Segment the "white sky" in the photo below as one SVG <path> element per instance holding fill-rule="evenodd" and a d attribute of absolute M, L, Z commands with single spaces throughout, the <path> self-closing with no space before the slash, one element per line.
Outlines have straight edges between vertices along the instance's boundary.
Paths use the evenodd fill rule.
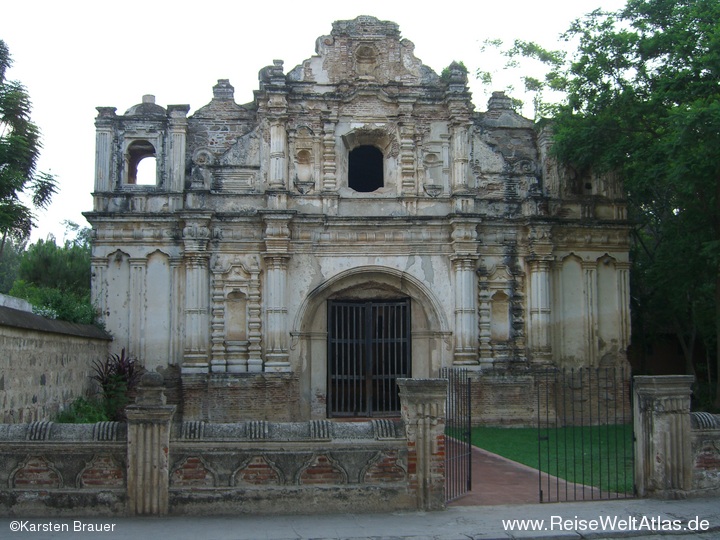
<path fill-rule="evenodd" d="M 86 1 L 74 0 L 24 0 L 4 3 L 0 11 L 0 38 L 7 43 L 14 63 L 7 77 L 25 84 L 33 103 L 33 120 L 41 128 L 43 147 L 38 170 L 56 174 L 61 188 L 48 211 L 37 212 L 38 222 L 32 241 L 52 233 L 61 241 L 64 229 L 60 222 L 69 220 L 88 226 L 81 212 L 92 210 L 94 171 L 96 106 L 114 106 L 121 115 L 145 94 L 155 94 L 158 105 L 189 104 L 192 112 L 211 101 L 213 85 L 221 78 L 230 79 L 238 104 L 252 101 L 259 69 L 281 58 L 286 72 L 314 54 L 316 37 L 330 34 L 333 21 L 368 15 L 398 23 L 402 36 L 414 42 L 416 56 L 438 73 L 454 60 L 463 61 L 472 74 L 479 68 L 490 71 L 501 70 L 503 59 L 479 52 L 483 40 L 499 38 L 509 44 L 515 39 L 534 40 L 549 48 L 559 47 L 558 37 L 574 19 L 597 8 L 618 9 L 625 0 L 442 0 L 435 2 L 397 0 L 273 1 L 210 0 L 203 2 L 155 0 Z M 491 89 L 470 78 L 476 109 L 485 110 L 490 91 L 504 88 L 511 80 L 499 73 Z"/>

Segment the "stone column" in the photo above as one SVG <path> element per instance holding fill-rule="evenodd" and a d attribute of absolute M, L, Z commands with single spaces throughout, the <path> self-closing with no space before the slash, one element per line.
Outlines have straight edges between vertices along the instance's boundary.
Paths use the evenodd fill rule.
<path fill-rule="evenodd" d="M 98 116 L 95 123 L 96 127 L 96 155 L 95 186 L 94 188 L 96 192 L 107 192 L 113 190 L 112 179 L 113 144 L 115 131 L 116 113 L 116 108 L 112 107 L 98 107 Z M 95 210 L 102 210 L 96 207 Z"/>
<path fill-rule="evenodd" d="M 669 376 L 634 376 L 634 430 L 636 439 L 635 450 L 635 483 L 639 496 L 654 496 L 662 498 L 683 498 L 692 487 L 693 460 L 691 450 L 691 435 L 690 402 L 691 388 L 694 378 L 688 375 L 673 375 Z"/>
<path fill-rule="evenodd" d="M 163 515 L 168 513 L 169 491 L 169 437 L 171 421 L 176 409 L 175 405 L 166 405 L 162 374 L 151 372 L 142 376 L 135 405 L 127 406 L 126 411 L 128 425 L 127 446 L 127 474 L 128 514 L 133 515 Z"/>
<path fill-rule="evenodd" d="M 597 324 L 598 319 L 597 314 L 598 310 L 597 299 L 597 263 L 594 261 L 583 261 L 582 265 L 583 271 L 584 312 L 585 350 L 585 354 L 589 366 L 597 366 L 598 347 L 597 338 L 598 333 Z"/>
<path fill-rule="evenodd" d="M 546 260 L 532 260 L 530 264 L 530 284 L 529 313 L 530 317 L 529 326 L 530 348 L 533 361 L 540 364 L 551 364 L 551 341 L 550 334 L 551 314 L 550 291 L 550 262 Z"/>
<path fill-rule="evenodd" d="M 183 192 L 185 186 L 186 154 L 187 114 L 190 108 L 189 105 L 168 105 L 169 127 L 169 151 L 167 157 L 168 183 L 169 181 L 168 191 L 178 193 Z"/>
<path fill-rule="evenodd" d="M 477 277 L 476 273 L 477 259 L 477 222 L 462 220 L 452 221 L 452 246 L 455 253 L 451 258 L 454 274 L 455 306 L 455 342 L 454 363 L 460 365 L 472 365 L 477 364 L 478 325 L 477 312 Z"/>
<path fill-rule="evenodd" d="M 210 231 L 206 220 L 198 220 L 188 219 L 183 230 L 184 256 L 185 266 L 185 312 L 184 331 L 185 339 L 182 370 L 183 374 L 200 373 L 207 373 L 209 361 L 209 275 L 207 245 L 209 241 Z"/>
<path fill-rule="evenodd" d="M 266 316 L 265 323 L 265 371 L 290 371 L 288 339 L 289 335 L 287 319 L 288 312 L 286 295 L 290 242 L 290 234 L 289 225 L 291 216 L 284 214 L 266 214 L 264 218 L 265 222 L 265 244 L 266 250 L 263 256 L 266 268 L 264 295 L 264 300 Z"/>
<path fill-rule="evenodd" d="M 436 510 L 445 508 L 445 428 L 447 379 L 397 379 L 401 404 L 401 414 L 405 427 L 408 444 L 408 472 L 411 488 L 415 491 L 418 510 Z"/>

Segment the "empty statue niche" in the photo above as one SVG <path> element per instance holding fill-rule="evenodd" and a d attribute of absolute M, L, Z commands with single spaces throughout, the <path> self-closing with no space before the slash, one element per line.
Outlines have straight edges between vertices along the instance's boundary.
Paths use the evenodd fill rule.
<path fill-rule="evenodd" d="M 377 53 L 375 49 L 368 45 L 362 45 L 355 51 L 355 69 L 358 76 L 362 79 L 375 79 L 375 71 L 377 67 Z"/>
<path fill-rule="evenodd" d="M 363 145 L 357 147 L 350 151 L 349 155 L 348 176 L 348 184 L 350 188 L 356 191 L 365 193 L 372 192 L 384 186 L 384 157 L 382 151 L 377 147 L 370 145 Z"/>
<path fill-rule="evenodd" d="M 157 181 L 156 151 L 153 145 L 149 141 L 139 140 L 133 142 L 128 146 L 126 155 L 127 171 L 127 183 L 134 185 L 155 185 Z"/>

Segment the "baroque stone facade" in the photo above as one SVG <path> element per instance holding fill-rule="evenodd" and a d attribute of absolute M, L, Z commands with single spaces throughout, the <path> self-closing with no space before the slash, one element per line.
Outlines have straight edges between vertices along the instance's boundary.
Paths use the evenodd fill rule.
<path fill-rule="evenodd" d="M 494 92 L 484 113 L 475 112 L 463 66 L 453 63 L 439 76 L 415 57 L 413 43 L 401 37 L 397 24 L 365 16 L 333 23 L 332 32 L 316 41 L 316 54 L 287 72 L 279 59 L 261 70 L 253 103 L 238 105 L 229 80 L 217 81 L 211 102 L 189 115 L 189 105 L 159 106 L 151 95 L 119 116 L 112 107 L 98 107 L 94 209 L 86 214 L 93 228 L 93 294 L 118 347 L 125 346 L 151 369 L 179 372 L 184 419 L 213 420 L 214 411 L 237 408 L 232 392 L 242 388 L 243 399 L 267 404 L 270 419 L 294 420 L 332 416 L 369 416 L 398 410 L 394 380 L 399 377 L 434 377 L 444 365 L 515 372 L 550 366 L 596 366 L 623 363 L 629 339 L 628 228 L 621 188 L 613 178 L 583 177 L 557 164 L 549 154 L 551 135 L 512 111 L 510 98 Z M 141 179 L 139 164 L 155 162 L 149 180 Z"/>

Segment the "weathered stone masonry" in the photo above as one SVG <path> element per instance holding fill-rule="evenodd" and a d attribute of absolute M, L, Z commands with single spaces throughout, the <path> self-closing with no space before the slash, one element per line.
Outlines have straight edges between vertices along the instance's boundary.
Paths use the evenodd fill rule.
<path fill-rule="evenodd" d="M 238 403 L 241 386 L 255 407 L 253 417 L 287 421 L 332 417 L 328 396 L 350 390 L 331 382 L 334 368 L 329 338 L 329 303 L 409 301 L 408 362 L 402 376 L 434 377 L 442 366 L 457 365 L 503 373 L 528 372 L 538 367 L 609 366 L 624 363 L 629 338 L 628 227 L 621 187 L 614 178 L 598 178 L 560 167 L 549 155 L 550 133 L 513 112 L 509 97 L 495 92 L 485 112 L 475 112 L 462 66 L 453 63 L 440 77 L 413 55 L 414 44 L 401 36 L 397 24 L 369 17 L 334 22 L 331 33 L 316 40 L 316 54 L 288 72 L 279 59 L 261 70 L 253 103 L 238 105 L 229 80 L 218 80 L 209 103 L 189 115 L 189 105 L 159 106 L 151 95 L 119 116 L 113 107 L 98 107 L 94 207 L 87 217 L 93 228 L 93 296 L 116 343 L 177 382 L 172 398 L 184 420 L 238 421 L 248 417 Z M 155 169 L 149 180 L 138 179 L 138 163 L 155 159 Z"/>

